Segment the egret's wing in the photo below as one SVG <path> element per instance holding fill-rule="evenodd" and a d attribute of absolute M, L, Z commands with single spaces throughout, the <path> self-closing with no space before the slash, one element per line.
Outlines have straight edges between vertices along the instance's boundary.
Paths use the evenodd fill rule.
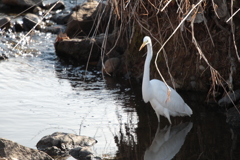
<path fill-rule="evenodd" d="M 168 97 L 167 93 L 168 89 L 165 84 L 161 81 L 153 79 L 153 80 L 150 81 L 150 83 L 152 87 L 153 91 L 152 96 L 155 100 L 157 100 L 159 104 L 163 107 L 168 109 L 168 110 L 172 113 L 170 114 L 174 116 L 173 112 L 182 113 L 184 114 L 186 111 L 186 107 L 187 105 L 182 98 L 174 89 L 170 87 L 171 91 L 170 95 L 170 99 L 168 100 L 167 101 Z"/>

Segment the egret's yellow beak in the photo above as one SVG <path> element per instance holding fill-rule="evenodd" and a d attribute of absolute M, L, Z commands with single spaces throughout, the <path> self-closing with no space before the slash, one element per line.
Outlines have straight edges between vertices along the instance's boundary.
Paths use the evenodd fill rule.
<path fill-rule="evenodd" d="M 139 49 L 139 51 L 144 47 L 145 47 L 148 42 L 149 41 L 144 41 L 146 42 L 143 42 Z"/>

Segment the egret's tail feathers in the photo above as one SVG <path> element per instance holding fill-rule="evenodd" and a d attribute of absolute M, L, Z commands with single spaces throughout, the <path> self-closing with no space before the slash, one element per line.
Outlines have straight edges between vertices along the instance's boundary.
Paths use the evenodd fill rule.
<path fill-rule="evenodd" d="M 185 111 L 186 115 L 191 116 L 192 114 L 193 113 L 191 108 L 186 104 L 185 105 Z"/>
<path fill-rule="evenodd" d="M 164 115 L 168 120 L 171 125 L 172 124 L 171 121 L 169 111 L 168 109 L 164 109 L 163 113 L 164 111 Z"/>

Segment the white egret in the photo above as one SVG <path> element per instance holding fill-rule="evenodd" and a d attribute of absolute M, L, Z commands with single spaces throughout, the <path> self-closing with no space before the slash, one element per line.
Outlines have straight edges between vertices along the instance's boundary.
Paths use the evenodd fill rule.
<path fill-rule="evenodd" d="M 150 64 L 152 57 L 153 53 L 152 48 L 152 43 L 150 37 L 146 36 L 145 36 L 143 40 L 143 44 L 141 46 L 139 50 L 140 50 L 145 46 L 147 45 L 147 56 L 145 61 L 144 68 L 142 87 L 142 94 L 144 102 L 146 103 L 150 101 L 151 104 L 156 113 L 158 120 L 159 123 L 160 121 L 160 115 L 165 116 L 171 124 L 170 116 L 191 116 L 192 112 L 191 108 L 186 104 L 182 98 L 175 90 L 170 87 L 171 90 L 170 97 L 167 97 L 170 95 L 167 95 L 168 91 L 166 84 L 159 80 L 155 79 L 150 80 Z"/>

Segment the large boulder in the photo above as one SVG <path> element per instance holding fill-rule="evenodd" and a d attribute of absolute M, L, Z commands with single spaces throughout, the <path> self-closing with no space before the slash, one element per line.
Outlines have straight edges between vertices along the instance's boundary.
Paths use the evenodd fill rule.
<path fill-rule="evenodd" d="M 71 149 L 79 147 L 89 147 L 93 145 L 98 142 L 95 139 L 90 137 L 77 135 L 75 134 L 59 132 L 55 132 L 55 133 L 45 136 L 37 143 L 37 147 L 38 149 L 47 153 L 52 156 L 63 155 L 67 155 Z"/>
<path fill-rule="evenodd" d="M 97 5 L 98 7 L 99 2 L 95 1 L 89 1 L 82 4 L 77 11 L 74 11 L 69 18 L 68 23 L 66 30 L 67 35 L 72 38 L 73 37 L 77 35 L 86 36 L 91 30 L 93 25 L 94 19 L 92 18 L 92 14 L 96 11 Z"/>
<path fill-rule="evenodd" d="M 43 0 L 2 0 L 2 3 L 9 5 L 22 6 L 29 6 L 40 5 L 42 1 Z"/>
<path fill-rule="evenodd" d="M 82 63 L 86 64 L 87 61 L 90 55 L 90 61 L 98 61 L 100 56 L 100 52 L 101 52 L 100 48 L 97 44 L 95 39 L 91 38 L 87 38 L 83 39 L 66 39 L 55 43 L 55 47 L 56 53 L 59 57 L 66 61 L 71 61 L 75 63 Z"/>
<path fill-rule="evenodd" d="M 90 62 L 98 62 L 100 59 L 102 43 L 106 40 L 107 47 L 103 49 L 107 52 L 110 51 L 112 45 L 113 47 L 116 38 L 114 34 L 110 34 L 107 38 L 102 34 L 97 36 L 94 38 L 81 38 L 83 39 L 72 38 L 74 39 L 64 38 L 65 33 L 61 35 L 60 34 L 58 39 L 57 37 L 57 42 L 54 44 L 56 52 L 57 55 L 61 58 L 66 61 L 69 61 L 80 64 L 82 63 L 85 64 L 89 61 Z M 109 58 L 113 57 L 117 57 L 119 55 L 114 49 L 109 56 Z M 63 38 L 60 37 L 63 36 Z"/>
<path fill-rule="evenodd" d="M 67 35 L 71 38 L 78 36 L 86 36 L 90 35 L 90 36 L 94 33 L 99 34 L 103 33 L 108 29 L 107 33 L 112 33 L 114 26 L 114 25 L 112 20 L 109 27 L 107 27 L 109 19 L 111 7 L 112 6 L 92 0 L 88 0 L 88 2 L 86 2 L 79 6 L 76 6 L 73 12 L 70 16 L 68 20 L 68 24 L 66 30 Z M 113 16 L 112 19 L 114 19 Z"/>
<path fill-rule="evenodd" d="M 38 150 L 29 148 L 21 145 L 15 142 L 2 138 L 0 138 L 0 157 L 4 158 L 8 160 L 18 159 L 19 160 L 54 160 L 50 156 L 43 152 Z"/>

